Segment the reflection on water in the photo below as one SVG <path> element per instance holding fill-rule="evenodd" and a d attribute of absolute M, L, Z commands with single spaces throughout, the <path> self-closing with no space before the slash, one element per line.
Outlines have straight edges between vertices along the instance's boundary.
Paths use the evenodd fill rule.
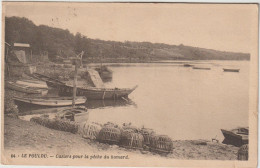
<path fill-rule="evenodd" d="M 113 72 L 113 80 L 104 84 L 108 87 L 128 87 L 139 86 L 134 92 L 129 95 L 129 101 L 122 100 L 114 101 L 90 101 L 85 104 L 89 111 L 89 121 L 100 122 L 98 123 L 114 122 L 119 124 L 131 122 L 134 125 L 140 127 L 144 125 L 145 127 L 152 128 L 157 132 L 161 134 L 166 134 L 175 139 L 210 139 L 216 136 L 220 141 L 223 137 L 220 128 L 229 129 L 239 126 L 248 126 L 249 85 L 249 61 L 185 61 L 185 63 L 200 66 L 210 67 L 212 70 L 195 70 L 190 67 L 184 67 L 182 62 L 178 61 L 173 64 L 172 62 L 145 64 L 106 64 Z M 223 68 L 231 68 L 240 68 L 240 73 L 229 73 L 223 72 Z"/>

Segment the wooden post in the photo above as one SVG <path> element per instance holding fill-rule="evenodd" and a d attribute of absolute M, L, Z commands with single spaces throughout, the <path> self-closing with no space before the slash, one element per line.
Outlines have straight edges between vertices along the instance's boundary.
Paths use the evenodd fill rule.
<path fill-rule="evenodd" d="M 76 62 L 78 60 L 75 60 L 75 71 L 74 75 L 73 88 L 73 97 L 72 106 L 75 107 L 76 92 L 77 90 L 77 80 L 78 66 Z"/>

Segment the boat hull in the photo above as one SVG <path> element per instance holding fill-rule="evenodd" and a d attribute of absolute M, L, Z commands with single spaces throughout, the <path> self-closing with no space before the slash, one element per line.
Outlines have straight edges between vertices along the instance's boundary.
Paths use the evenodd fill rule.
<path fill-rule="evenodd" d="M 239 72 L 239 69 L 227 69 L 223 68 L 224 72 Z"/>
<path fill-rule="evenodd" d="M 39 81 L 27 80 L 20 80 L 15 82 L 18 84 L 27 85 L 27 86 L 36 88 L 40 88 L 47 89 L 48 88 L 46 84 L 47 83 L 43 81 Z"/>
<path fill-rule="evenodd" d="M 30 98 L 26 98 L 14 97 L 13 99 L 18 106 L 26 106 L 43 107 L 54 107 L 71 106 L 72 104 L 72 98 L 67 98 L 63 100 L 61 99 L 44 99 L 38 98 L 40 99 Z M 75 104 L 77 105 L 84 104 L 86 102 L 86 98 L 84 97 L 78 97 L 77 99 L 76 97 Z"/>
<path fill-rule="evenodd" d="M 197 67 L 193 67 L 193 69 L 204 70 L 211 70 L 211 68 L 203 68 Z"/>
<path fill-rule="evenodd" d="M 13 82 L 7 82 L 7 88 L 17 91 L 30 94 L 43 94 L 47 93 L 47 89 L 32 88 L 25 85 L 18 84 Z"/>
<path fill-rule="evenodd" d="M 88 99 L 94 100 L 101 99 L 117 99 L 121 97 L 126 97 L 131 93 L 137 88 L 137 86 L 131 89 L 108 89 L 104 88 L 100 89 L 94 88 L 77 88 L 76 96 L 84 96 Z M 62 85 L 60 86 L 59 87 L 59 94 L 65 96 L 72 95 L 73 91 L 73 87 L 71 86 L 66 85 Z"/>
<path fill-rule="evenodd" d="M 239 147 L 245 144 L 248 144 L 248 135 L 239 135 L 230 131 L 222 129 L 221 130 L 225 138 L 222 143 L 227 144 L 229 144 Z"/>

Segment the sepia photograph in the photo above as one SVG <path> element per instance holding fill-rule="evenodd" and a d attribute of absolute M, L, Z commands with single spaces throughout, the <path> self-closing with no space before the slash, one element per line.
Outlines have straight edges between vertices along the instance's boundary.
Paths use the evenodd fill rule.
<path fill-rule="evenodd" d="M 257 167 L 258 65 L 258 4 L 170 3 L 101 3 L 79 2 L 2 2 L 2 56 L 1 69 L 2 77 L 1 100 L 2 131 L 1 156 L 2 164 L 9 165 L 89 166 L 131 166 L 199 167 L 203 166 L 212 167 Z"/>

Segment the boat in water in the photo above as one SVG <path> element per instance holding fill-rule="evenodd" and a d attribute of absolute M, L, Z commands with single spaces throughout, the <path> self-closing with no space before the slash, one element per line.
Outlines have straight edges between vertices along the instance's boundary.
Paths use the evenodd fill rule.
<path fill-rule="evenodd" d="M 225 138 L 222 143 L 227 144 L 229 144 L 240 147 L 241 146 L 245 144 L 248 144 L 248 142 L 249 128 L 247 127 L 241 127 L 237 128 L 230 130 L 221 129 L 222 132 Z"/>
<path fill-rule="evenodd" d="M 232 69 L 228 68 L 230 69 L 226 68 L 223 68 L 223 71 L 226 72 L 239 72 L 240 69 Z"/>
<path fill-rule="evenodd" d="M 31 106 L 50 107 L 54 107 L 71 106 L 72 104 L 72 97 L 46 97 L 30 98 L 18 97 L 14 97 L 13 99 L 18 106 L 28 106 L 33 107 Z M 75 105 L 85 104 L 83 103 L 85 103 L 87 99 L 84 97 L 76 97 L 75 100 Z"/>
<path fill-rule="evenodd" d="M 35 80 L 30 80 L 25 79 L 21 80 L 17 80 L 16 83 L 19 84 L 26 85 L 30 87 L 39 88 L 47 89 L 48 87 L 45 81 Z"/>
<path fill-rule="evenodd" d="M 103 88 L 85 87 L 77 87 L 76 95 L 79 96 L 84 96 L 89 100 L 93 100 L 113 99 L 117 99 L 123 97 L 128 97 L 128 95 L 134 91 L 138 86 L 136 86 L 132 88 Z M 59 95 L 66 96 L 72 95 L 73 91 L 73 86 L 67 85 L 60 85 L 59 88 Z"/>
<path fill-rule="evenodd" d="M 193 67 L 193 69 L 206 70 L 211 70 L 211 68 L 205 67 Z"/>
<path fill-rule="evenodd" d="M 27 86 L 29 85 L 20 84 L 10 81 L 6 82 L 6 84 L 7 88 L 17 91 L 29 94 L 47 94 L 48 90 L 47 89 L 43 89 L 31 87 Z"/>
<path fill-rule="evenodd" d="M 46 82 L 48 87 L 54 87 L 54 88 L 59 86 L 60 85 L 64 85 L 65 83 L 53 78 L 37 73 L 33 73 L 32 76 L 33 77 L 39 80 L 44 81 Z"/>
<path fill-rule="evenodd" d="M 185 64 L 182 66 L 187 67 L 192 67 L 194 65 L 189 64 Z"/>

